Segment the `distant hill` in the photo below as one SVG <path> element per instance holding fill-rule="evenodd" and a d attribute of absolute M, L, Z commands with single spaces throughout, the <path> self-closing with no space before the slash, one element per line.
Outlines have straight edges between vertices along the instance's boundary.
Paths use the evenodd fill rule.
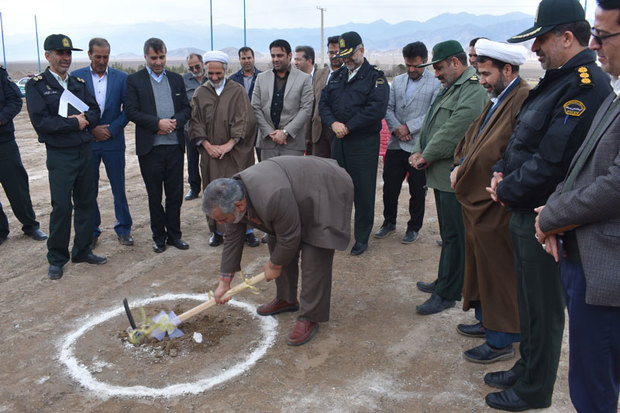
<path fill-rule="evenodd" d="M 413 41 L 423 41 L 430 50 L 435 43 L 453 38 L 466 46 L 472 38 L 482 36 L 495 40 L 504 41 L 509 37 L 531 26 L 534 17 L 521 13 L 511 13 L 500 16 L 446 13 L 424 22 L 408 21 L 392 24 L 379 20 L 368 24 L 349 23 L 325 29 L 325 36 L 338 35 L 347 31 L 354 30 L 361 34 L 368 51 L 382 52 L 399 49 L 406 44 Z M 93 26 L 76 28 L 73 33 L 67 33 L 72 39 L 75 46 L 86 49 L 90 37 L 100 36 L 107 38 L 112 46 L 111 54 L 114 59 L 141 59 L 144 40 L 154 36 L 162 38 L 168 46 L 170 58 L 177 59 L 184 58 L 191 51 L 202 53 L 210 48 L 210 30 L 208 25 L 173 22 L 159 23 L 141 23 L 123 26 L 106 25 L 93 30 Z M 248 29 L 247 34 L 247 44 L 255 50 L 259 56 L 263 55 L 268 56 L 268 44 L 278 37 L 288 40 L 293 48 L 297 45 L 309 45 L 315 48 L 319 60 L 320 40 L 320 28 L 274 29 Z M 36 60 L 36 46 L 31 35 L 12 35 L 5 33 L 7 61 L 26 60 Z M 232 56 L 236 56 L 236 50 L 243 45 L 243 29 L 225 25 L 216 25 L 214 29 L 214 48 L 219 50 L 224 49 Z M 86 52 L 75 52 L 75 59 L 86 59 Z M 44 34 L 40 39 L 41 47 L 44 39 Z"/>

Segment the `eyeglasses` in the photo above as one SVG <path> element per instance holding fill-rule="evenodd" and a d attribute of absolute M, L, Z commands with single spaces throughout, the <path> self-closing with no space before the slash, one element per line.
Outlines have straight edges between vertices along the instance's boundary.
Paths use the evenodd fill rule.
<path fill-rule="evenodd" d="M 191 70 L 195 70 L 197 71 L 202 69 L 202 66 L 199 64 L 195 64 L 197 65 L 189 66 L 190 71 Z"/>
<path fill-rule="evenodd" d="M 591 35 L 595 42 L 600 46 L 602 46 L 604 38 L 605 39 L 606 39 L 620 35 L 620 32 L 609 34 L 607 34 L 601 35 L 598 29 L 592 28 L 591 33 Z"/>

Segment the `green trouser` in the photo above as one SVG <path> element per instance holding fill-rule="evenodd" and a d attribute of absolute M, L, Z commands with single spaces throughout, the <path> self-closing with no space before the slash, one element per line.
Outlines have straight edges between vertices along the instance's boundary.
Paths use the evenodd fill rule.
<path fill-rule="evenodd" d="M 39 228 L 39 223 L 36 219 L 31 200 L 29 190 L 28 175 L 22 163 L 20 153 L 15 140 L 11 140 L 7 142 L 0 142 L 0 183 L 4 189 L 14 215 L 22 224 L 22 231 L 29 233 Z M 9 231 L 8 221 L 0 204 L 0 237 L 8 235 Z"/>
<path fill-rule="evenodd" d="M 535 213 L 513 213 L 510 222 L 510 228 L 513 244 L 517 282 L 521 334 L 520 351 L 521 358 L 511 370 L 520 377 L 513 388 L 516 394 L 533 408 L 542 408 L 550 406 L 559 362 L 564 324 L 564 311 L 565 305 L 559 267 L 552 257 L 545 252 L 535 238 Z"/>
<path fill-rule="evenodd" d="M 57 149 L 47 147 L 47 163 L 52 209 L 50 217 L 50 229 L 47 243 L 48 251 L 47 257 L 49 264 L 63 266 L 69 259 L 69 252 L 68 248 L 71 234 L 71 223 L 72 211 L 74 211 L 74 242 L 71 254 L 71 258 L 81 258 L 90 253 L 90 244 L 94 219 L 94 201 L 95 187 L 93 167 L 93 159 L 90 144 L 86 143 L 77 148 Z"/>
<path fill-rule="evenodd" d="M 435 189 L 434 193 L 442 243 L 442 247 L 439 264 L 437 283 L 435 289 L 435 293 L 446 300 L 460 300 L 463 288 L 465 251 L 464 228 L 461 207 L 453 192 L 442 191 Z"/>

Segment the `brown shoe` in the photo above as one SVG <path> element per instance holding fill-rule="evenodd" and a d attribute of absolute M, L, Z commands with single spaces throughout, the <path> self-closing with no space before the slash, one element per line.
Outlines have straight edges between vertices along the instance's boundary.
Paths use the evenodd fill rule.
<path fill-rule="evenodd" d="M 285 301 L 277 298 L 274 298 L 271 302 L 261 305 L 257 309 L 257 313 L 262 316 L 266 316 L 278 314 L 284 312 L 293 312 L 298 310 L 299 306 L 297 302 L 291 303 Z"/>
<path fill-rule="evenodd" d="M 298 346 L 302 345 L 311 340 L 318 330 L 319 326 L 317 322 L 313 322 L 309 320 L 298 320 L 293 330 L 289 336 L 287 340 L 287 344 L 291 346 Z"/>

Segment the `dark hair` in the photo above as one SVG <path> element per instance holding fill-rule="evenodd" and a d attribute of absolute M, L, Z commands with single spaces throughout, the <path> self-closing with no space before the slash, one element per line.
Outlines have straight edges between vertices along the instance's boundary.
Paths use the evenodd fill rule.
<path fill-rule="evenodd" d="M 186 60 L 188 61 L 193 57 L 199 58 L 198 59 L 202 62 L 203 60 L 203 58 L 200 54 L 196 53 L 190 53 L 187 58 Z"/>
<path fill-rule="evenodd" d="M 106 39 L 102 38 L 92 38 L 89 42 L 88 54 L 93 52 L 93 48 L 94 46 L 101 47 L 107 47 L 109 52 L 110 48 L 110 44 Z"/>
<path fill-rule="evenodd" d="M 254 52 L 252 48 L 248 47 L 241 47 L 238 51 L 238 57 L 241 57 L 241 53 L 250 52 L 251 52 L 253 58 L 254 56 Z"/>
<path fill-rule="evenodd" d="M 580 46 L 586 47 L 588 46 L 591 34 L 591 27 L 588 21 L 585 20 L 563 24 L 556 26 L 552 31 L 556 37 L 567 31 L 571 31 L 578 42 Z"/>
<path fill-rule="evenodd" d="M 602 9 L 607 11 L 614 10 L 619 10 L 620 12 L 620 6 L 617 1 L 613 0 L 597 0 L 598 6 Z M 617 24 L 619 24 L 620 26 L 620 14 L 618 15 Z"/>
<path fill-rule="evenodd" d="M 463 66 L 468 66 L 468 61 L 467 54 L 463 51 L 464 52 L 460 52 L 454 55 L 449 58 L 450 60 L 452 57 L 456 57 L 460 62 Z"/>
<path fill-rule="evenodd" d="M 275 47 L 283 49 L 287 55 L 292 53 L 291 52 L 291 47 L 288 41 L 281 39 L 276 39 L 269 45 L 269 49 L 271 52 L 271 49 Z"/>
<path fill-rule="evenodd" d="M 485 37 L 475 37 L 477 38 L 473 38 L 469 43 L 469 47 L 475 47 L 476 42 L 481 39 L 488 39 Z"/>
<path fill-rule="evenodd" d="M 413 59 L 416 57 L 420 57 L 425 63 L 428 57 L 428 52 L 426 46 L 421 41 L 417 41 L 412 43 L 407 44 L 402 50 L 403 57 L 407 59 Z"/>
<path fill-rule="evenodd" d="M 329 44 L 339 44 L 339 36 L 329 36 L 327 40 L 327 44 L 329 47 Z"/>
<path fill-rule="evenodd" d="M 157 38 L 150 38 L 144 42 L 144 55 L 148 54 L 149 49 L 151 49 L 156 53 L 162 53 L 160 52 L 166 53 L 167 51 L 165 43 L 161 39 Z"/>
<path fill-rule="evenodd" d="M 301 52 L 303 52 L 303 57 L 307 60 L 311 60 L 314 65 L 315 59 L 315 53 L 314 49 L 310 46 L 302 45 L 303 46 L 298 46 L 294 49 L 296 53 Z"/>
<path fill-rule="evenodd" d="M 491 61 L 493 66 L 495 67 L 501 72 L 506 64 L 510 65 L 513 73 L 518 73 L 519 71 L 519 67 L 520 66 L 511 64 L 501 61 L 497 59 L 482 55 L 478 55 L 477 59 L 477 63 L 484 63 L 488 61 Z"/>

